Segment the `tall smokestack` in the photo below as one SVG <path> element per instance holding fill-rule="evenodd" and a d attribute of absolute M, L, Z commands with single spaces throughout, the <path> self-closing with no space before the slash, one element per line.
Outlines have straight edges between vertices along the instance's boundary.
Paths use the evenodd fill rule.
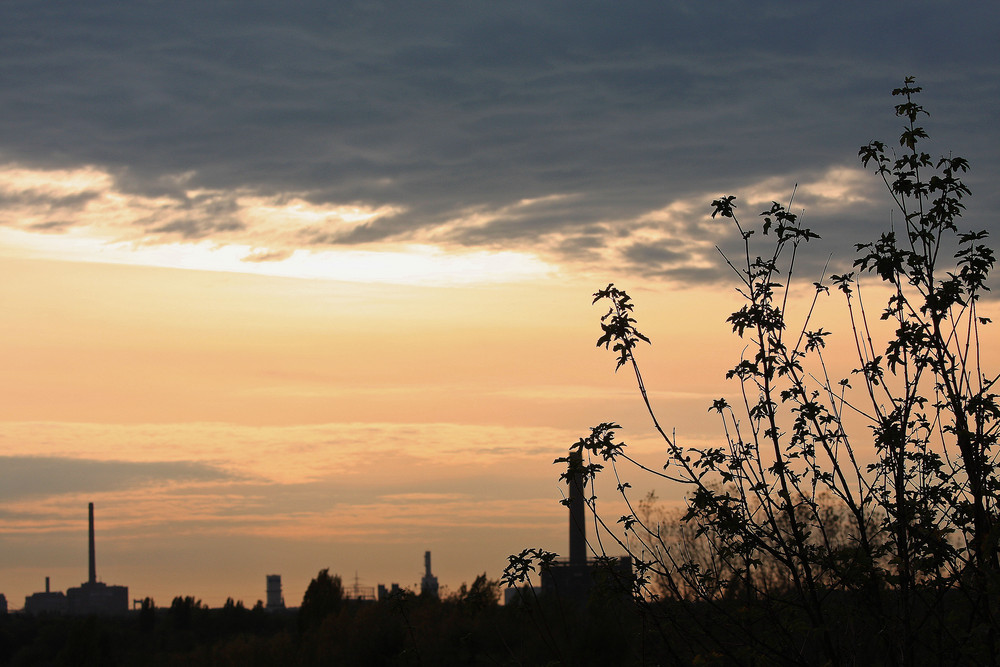
<path fill-rule="evenodd" d="M 425 577 L 432 577 L 431 568 L 431 552 L 426 550 L 425 555 Z"/>
<path fill-rule="evenodd" d="M 91 501 L 89 504 L 89 583 L 93 584 L 96 583 L 96 569 L 95 546 L 94 511 L 94 505 Z"/>
<path fill-rule="evenodd" d="M 587 558 L 586 529 L 586 520 L 582 453 L 578 451 L 569 453 L 569 469 L 576 472 L 568 478 L 569 492 L 569 538 L 570 542 L 569 555 L 571 565 L 585 565 Z"/>

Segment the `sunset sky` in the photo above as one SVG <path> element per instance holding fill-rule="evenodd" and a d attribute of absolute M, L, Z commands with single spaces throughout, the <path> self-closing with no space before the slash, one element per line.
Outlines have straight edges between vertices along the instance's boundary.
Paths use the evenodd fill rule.
<path fill-rule="evenodd" d="M 57 591 L 86 580 L 87 502 L 96 503 L 98 576 L 166 606 L 175 595 L 194 595 L 215 607 L 231 596 L 250 604 L 264 597 L 265 574 L 282 574 L 287 604 L 298 605 L 309 579 L 326 566 L 352 583 L 417 585 L 427 549 L 442 584 L 452 590 L 483 572 L 498 578 L 508 555 L 530 545 L 566 551 L 566 521 L 554 459 L 598 421 L 620 421 L 624 439 L 655 463 L 658 451 L 631 380 L 595 342 L 600 332 L 591 293 L 613 281 L 634 295 L 641 327 L 654 341 L 641 354 L 656 405 L 683 445 L 720 437 L 707 406 L 735 388 L 722 377 L 743 349 L 723 322 L 739 301 L 717 247 L 734 248 L 734 230 L 709 216 L 712 198 L 734 193 L 746 218 L 796 190 L 794 207 L 823 238 L 799 258 L 803 285 L 850 265 L 853 243 L 870 240 L 891 224 L 889 196 L 856 160 L 859 145 L 899 135 L 889 93 L 907 74 L 918 77 L 934 156 L 953 152 L 970 160 L 967 227 L 1000 232 L 1000 10 L 986 3 L 666 2 L 146 2 L 4 0 L 0 12 L 0 588 L 15 609 L 50 576 Z M 843 306 L 834 296 L 820 306 L 835 332 Z M 663 498 L 680 499 L 680 490 L 655 486 Z"/>

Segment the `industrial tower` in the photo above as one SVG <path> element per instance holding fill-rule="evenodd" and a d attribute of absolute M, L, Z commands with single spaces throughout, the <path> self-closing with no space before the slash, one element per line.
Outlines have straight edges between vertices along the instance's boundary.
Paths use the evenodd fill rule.
<path fill-rule="evenodd" d="M 439 586 L 437 577 L 432 574 L 431 569 L 431 552 L 426 550 L 424 559 L 425 561 L 425 573 L 421 581 L 421 596 L 439 598 Z"/>

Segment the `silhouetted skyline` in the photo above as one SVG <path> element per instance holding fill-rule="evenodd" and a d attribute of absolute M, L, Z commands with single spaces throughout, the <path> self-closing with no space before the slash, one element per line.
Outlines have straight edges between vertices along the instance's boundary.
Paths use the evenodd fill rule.
<path fill-rule="evenodd" d="M 69 588 L 65 593 L 52 589 L 50 577 L 46 576 L 44 590 L 35 592 L 27 596 L 22 607 L 16 607 L 12 610 L 36 616 L 46 614 L 77 616 L 91 615 L 108 616 L 119 616 L 155 600 L 148 596 L 130 600 L 127 586 L 109 585 L 98 579 L 96 565 L 96 540 L 94 503 L 88 503 L 88 579 L 79 586 Z M 440 599 L 439 583 L 431 568 L 431 552 L 424 552 L 424 574 L 420 582 L 419 588 L 402 586 L 395 582 L 390 585 L 361 586 L 356 572 L 353 587 L 344 587 L 343 594 L 346 599 L 369 601 L 383 601 L 391 593 L 406 591 L 430 599 Z M 264 597 L 256 601 L 270 612 L 282 612 L 289 608 L 295 609 L 298 604 L 285 605 L 281 574 L 266 574 L 265 579 L 266 584 Z M 8 613 L 5 594 L 0 613 Z M 235 599 L 231 594 L 227 599 L 227 605 Z M 199 601 L 198 596 L 188 596 Z"/>

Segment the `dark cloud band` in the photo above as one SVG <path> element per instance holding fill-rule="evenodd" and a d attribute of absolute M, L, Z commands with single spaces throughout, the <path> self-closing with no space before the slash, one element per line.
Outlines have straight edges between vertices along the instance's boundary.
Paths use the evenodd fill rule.
<path fill-rule="evenodd" d="M 875 136 L 888 139 L 896 132 L 887 91 L 907 73 L 922 77 L 942 140 L 941 153 L 953 149 L 972 158 L 974 190 L 998 172 L 996 41 L 998 10 L 986 5 L 941 11 L 934 5 L 791 2 L 536 3 L 446 4 L 300 2 L 279 7 L 269 2 L 44 3 L 12 0 L 0 8 L 1 153 L 9 160 L 43 169 L 95 164 L 111 173 L 121 191 L 168 199 L 176 209 L 197 203 L 202 216 L 148 222 L 143 231 L 160 240 L 224 240 L 241 230 L 224 195 L 212 202 L 190 202 L 189 190 L 248 191 L 270 197 L 296 192 L 313 204 L 391 206 L 397 213 L 348 228 L 320 223 L 258 260 L 304 248 L 421 240 L 472 248 L 539 249 L 566 263 L 594 255 L 653 276 L 669 272 L 696 281 L 708 276 L 682 248 L 653 248 L 639 238 L 622 255 L 599 250 L 637 218 L 699 192 L 725 192 L 775 176 L 793 182 L 799 175 L 854 163 L 857 147 Z M 837 248 L 848 248 L 889 206 L 861 205 L 822 234 Z M 1000 196 L 983 186 L 969 217 L 985 217 Z M 87 192 L 43 205 L 72 209 L 86 204 Z M 485 211 L 489 220 L 476 226 L 456 225 L 469 211 Z M 518 207 L 518 202 L 556 196 L 544 206 Z M 38 231 L 60 231 L 68 225 L 49 223 Z"/>
<path fill-rule="evenodd" d="M 81 493 L 95 493 L 122 490 L 152 483 L 187 482 L 215 482 L 236 479 L 231 474 L 208 464 L 182 461 L 154 462 L 103 461 L 70 458 L 13 456 L 0 458 L 0 499 L 9 502 L 31 497 L 41 497 Z"/>

